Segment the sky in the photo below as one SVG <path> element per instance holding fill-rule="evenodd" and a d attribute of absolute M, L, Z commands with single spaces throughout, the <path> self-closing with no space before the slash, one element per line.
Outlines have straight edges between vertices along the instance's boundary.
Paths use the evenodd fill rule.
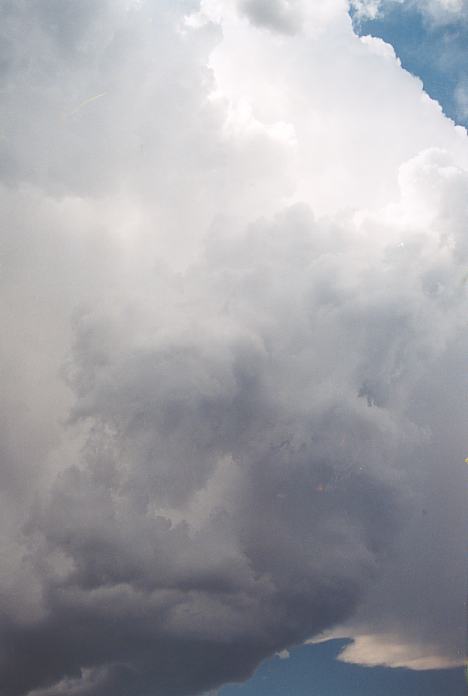
<path fill-rule="evenodd" d="M 404 669 L 377 667 L 363 667 L 353 664 L 346 664 L 336 660 L 344 641 L 331 641 L 314 646 L 306 645 L 292 650 L 289 658 L 276 656 L 260 667 L 253 678 L 243 685 L 233 685 L 224 687 L 221 691 L 222 696 L 257 696 L 265 694 L 271 696 L 364 696 L 378 694 L 382 696 L 419 696 L 453 694 L 464 694 L 466 688 L 463 670 L 441 670 L 419 671 Z"/>
<path fill-rule="evenodd" d="M 355 30 L 362 35 L 369 34 L 381 38 L 393 46 L 402 63 L 403 67 L 422 79 L 425 91 L 440 103 L 445 113 L 456 122 L 466 126 L 468 122 L 468 84 L 467 80 L 468 56 L 466 49 L 468 38 L 468 23 L 466 19 L 466 6 L 458 2 L 435 3 L 432 6 L 428 3 L 388 0 L 379 5 L 369 4 L 373 11 L 363 13 L 356 10 L 356 5 L 350 9 L 355 21 Z"/>
<path fill-rule="evenodd" d="M 462 45 L 468 12 L 465 0 L 355 0 L 351 9 L 345 0 L 0 0 L 0 318 L 2 325 L 0 388 L 0 696 L 238 696 L 274 694 L 441 696 L 462 691 L 465 630 L 467 507 L 466 424 L 468 144 Z"/>

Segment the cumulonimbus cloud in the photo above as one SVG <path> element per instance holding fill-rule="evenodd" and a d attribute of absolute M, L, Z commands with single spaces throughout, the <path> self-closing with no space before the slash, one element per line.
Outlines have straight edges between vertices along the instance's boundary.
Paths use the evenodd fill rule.
<path fill-rule="evenodd" d="M 461 545 L 463 412 L 453 401 L 459 389 L 465 315 L 467 134 L 446 119 L 384 43 L 355 37 L 343 2 L 303 16 L 295 33 L 259 23 L 248 8 L 233 3 L 159 2 L 23 2 L 0 5 L 6 49 L 1 76 L 5 96 L 2 186 L 2 375 L 1 676 L 1 695 L 195 694 L 247 676 L 263 658 L 338 626 L 358 638 L 352 659 L 367 635 L 392 636 L 392 646 L 418 640 L 422 654 L 450 664 L 457 659 Z M 434 582 L 419 590 L 429 571 Z"/>

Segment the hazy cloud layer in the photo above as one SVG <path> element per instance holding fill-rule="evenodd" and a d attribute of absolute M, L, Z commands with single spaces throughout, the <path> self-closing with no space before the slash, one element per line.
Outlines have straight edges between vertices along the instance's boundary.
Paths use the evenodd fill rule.
<path fill-rule="evenodd" d="M 402 70 L 390 46 L 354 36 L 345 3 L 332 0 L 310 11 L 298 3 L 170 2 L 31 2 L 1 2 L 1 276 L 2 356 L 0 582 L 2 696 L 196 694 L 248 675 L 261 659 L 331 629 L 357 637 L 350 659 L 401 664 L 401 645 L 417 645 L 418 666 L 454 663 L 461 645 L 465 519 L 464 484 L 466 310 L 467 138 L 423 92 L 420 82 Z M 369 634 L 378 648 L 369 656 Z"/>

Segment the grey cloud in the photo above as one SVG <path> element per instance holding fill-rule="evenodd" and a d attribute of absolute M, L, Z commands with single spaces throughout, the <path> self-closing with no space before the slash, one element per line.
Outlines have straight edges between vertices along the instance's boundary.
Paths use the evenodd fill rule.
<path fill-rule="evenodd" d="M 380 578 L 353 620 L 355 633 L 391 636 L 414 650 L 415 656 L 424 655 L 419 648 L 426 643 L 433 646 L 434 652 L 441 660 L 461 662 L 464 656 L 466 621 L 463 609 L 466 598 L 466 565 L 465 542 L 468 521 L 466 507 L 466 444 L 463 437 L 464 403 L 467 384 L 462 366 L 466 348 L 463 340 L 458 340 L 434 363 L 432 371 L 420 383 L 411 400 L 411 418 L 430 428 L 426 443 L 409 449 L 407 453 L 409 462 L 407 486 L 412 498 L 412 513 L 405 526 L 405 533 L 397 547 L 379 570 Z"/>
<path fill-rule="evenodd" d="M 23 528 L 33 570 L 42 585 L 42 615 L 33 621 L 4 623 L 3 694 L 88 694 L 127 693 L 191 694 L 248 675 L 260 659 L 347 619 L 380 574 L 405 519 L 411 519 L 411 479 L 407 457 L 424 456 L 428 413 L 410 423 L 404 402 L 434 360 L 428 334 L 435 322 L 446 339 L 456 331 L 456 317 L 443 317 L 443 296 L 457 290 L 452 284 L 439 295 L 427 294 L 418 282 L 434 265 L 419 244 L 401 255 L 384 245 L 373 258 L 349 265 L 351 240 L 345 228 L 340 233 L 345 242 L 337 246 L 305 208 L 287 210 L 273 222 L 259 222 L 236 239 L 223 238 L 222 228 L 213 232 L 205 259 L 181 276 L 160 273 L 140 280 L 148 295 L 132 303 L 125 288 L 113 307 L 104 297 L 76 319 L 74 349 L 67 373 L 76 398 L 68 428 L 86 427 L 89 434 L 79 459 L 60 473 Z M 368 377 L 385 386 L 385 400 L 371 407 L 360 394 Z M 405 262 L 421 270 L 402 291 L 400 273 Z M 384 267 L 388 277 L 387 292 L 379 297 L 374 283 Z M 393 323 L 404 299 L 404 329 Z M 347 288 L 346 295 L 329 300 L 340 283 Z M 391 327 L 381 335 L 381 323 Z"/>
<path fill-rule="evenodd" d="M 241 9 L 252 22 L 256 25 L 288 35 L 294 34 L 300 30 L 303 19 L 299 2 L 295 0 L 240 0 L 239 3 Z"/>

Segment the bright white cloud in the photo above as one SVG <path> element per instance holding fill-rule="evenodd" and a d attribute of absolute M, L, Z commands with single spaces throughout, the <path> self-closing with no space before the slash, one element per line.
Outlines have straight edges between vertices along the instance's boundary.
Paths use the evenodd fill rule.
<path fill-rule="evenodd" d="M 353 642 L 341 652 L 338 659 L 344 662 L 363 665 L 371 667 L 380 666 L 396 668 L 408 668 L 415 670 L 447 669 L 461 666 L 463 662 L 463 657 L 444 659 L 441 655 L 436 641 L 432 655 L 428 644 L 421 646 L 416 643 L 402 643 L 398 637 L 374 635 L 355 636 Z"/>
<path fill-rule="evenodd" d="M 419 671 L 439 669 L 448 669 L 462 666 L 464 662 L 462 653 L 456 657 L 445 657 L 441 655 L 439 643 L 435 640 L 432 654 L 429 641 L 422 644 L 413 641 L 404 643 L 398 634 L 364 634 L 341 627 L 309 640 L 305 643 L 314 645 L 337 639 L 352 639 L 341 651 L 337 659 L 342 662 L 370 667 L 404 668 Z"/>

